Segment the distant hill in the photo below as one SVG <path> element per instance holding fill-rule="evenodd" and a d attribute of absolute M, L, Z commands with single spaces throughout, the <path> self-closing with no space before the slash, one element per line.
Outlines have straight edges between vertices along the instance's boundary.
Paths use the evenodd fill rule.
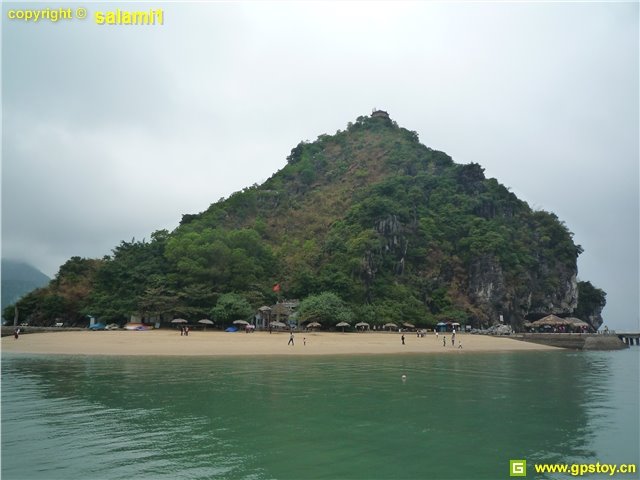
<path fill-rule="evenodd" d="M 49 283 L 50 278 L 32 266 L 24 262 L 6 259 L 1 259 L 1 300 L 3 308 L 16 302 L 19 298 L 37 288 L 45 286 Z"/>

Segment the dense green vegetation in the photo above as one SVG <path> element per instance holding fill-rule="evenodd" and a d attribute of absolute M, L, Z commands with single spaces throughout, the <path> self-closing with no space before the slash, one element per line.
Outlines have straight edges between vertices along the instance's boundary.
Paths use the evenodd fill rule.
<path fill-rule="evenodd" d="M 391 321 L 406 321 L 426 327 L 440 320 L 455 320 L 476 325 L 493 323 L 500 314 L 516 325 L 530 312 L 570 313 L 576 306 L 571 290 L 576 287 L 576 260 L 581 251 L 567 227 L 552 213 L 534 210 L 494 179 L 486 179 L 480 164 L 456 165 L 448 155 L 420 144 L 416 133 L 402 128 L 388 118 L 360 117 L 345 130 L 294 147 L 285 166 L 262 185 L 254 185 L 216 203 L 200 214 L 183 216 L 180 226 L 174 232 L 156 231 L 149 241 L 123 242 L 102 260 L 70 259 L 47 288 L 34 292 L 18 304 L 23 314 L 41 322 L 53 322 L 56 316 L 76 322 L 88 314 L 110 321 L 124 321 L 131 315 L 168 320 L 177 315 L 195 319 L 211 315 L 223 322 L 277 300 L 271 286 L 277 282 L 282 286 L 281 297 L 302 299 L 299 319 L 324 319 L 330 326 L 345 318 L 382 324 Z M 604 303 L 600 301 L 583 302 L 583 314 Z"/>

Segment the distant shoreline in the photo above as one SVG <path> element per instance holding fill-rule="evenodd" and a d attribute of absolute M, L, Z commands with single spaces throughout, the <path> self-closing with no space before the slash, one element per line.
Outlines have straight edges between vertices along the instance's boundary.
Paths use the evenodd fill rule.
<path fill-rule="evenodd" d="M 559 350 L 555 347 L 525 342 L 507 337 L 498 337 L 457 333 L 455 346 L 451 346 L 451 334 L 441 334 L 437 337 L 433 332 L 422 338 L 405 331 L 405 345 L 401 344 L 401 333 L 391 332 L 345 333 L 335 332 L 294 332 L 294 346 L 288 345 L 289 332 L 230 333 L 218 331 L 192 331 L 188 337 L 181 337 L 178 330 L 161 330 L 147 331 L 72 331 L 23 335 L 17 340 L 9 336 L 1 338 L 2 352 L 34 354 L 141 356 L 206 356 L 317 355 L 380 354 L 410 354 L 487 352 Z M 446 337 L 446 346 L 443 346 L 443 337 Z M 461 341 L 463 348 L 458 348 Z"/>

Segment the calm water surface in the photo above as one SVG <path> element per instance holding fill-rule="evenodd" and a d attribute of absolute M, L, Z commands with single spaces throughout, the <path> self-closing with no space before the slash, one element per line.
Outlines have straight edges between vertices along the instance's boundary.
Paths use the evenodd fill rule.
<path fill-rule="evenodd" d="M 407 356 L 357 356 L 301 358 L 153 358 L 2 355 L 2 479 L 210 479 L 217 478 L 268 479 L 370 479 L 427 478 L 435 479 L 508 478 L 509 459 L 526 459 L 530 465 L 536 462 L 581 463 L 639 463 L 639 347 L 620 352 L 571 352 L 567 351 Z"/>

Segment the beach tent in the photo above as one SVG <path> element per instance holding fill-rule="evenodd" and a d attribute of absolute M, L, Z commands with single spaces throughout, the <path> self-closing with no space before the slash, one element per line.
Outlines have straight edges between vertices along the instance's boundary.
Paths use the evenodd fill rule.
<path fill-rule="evenodd" d="M 447 324 L 443 322 L 438 322 L 436 325 L 436 330 L 439 332 L 446 332 L 447 328 Z"/>

